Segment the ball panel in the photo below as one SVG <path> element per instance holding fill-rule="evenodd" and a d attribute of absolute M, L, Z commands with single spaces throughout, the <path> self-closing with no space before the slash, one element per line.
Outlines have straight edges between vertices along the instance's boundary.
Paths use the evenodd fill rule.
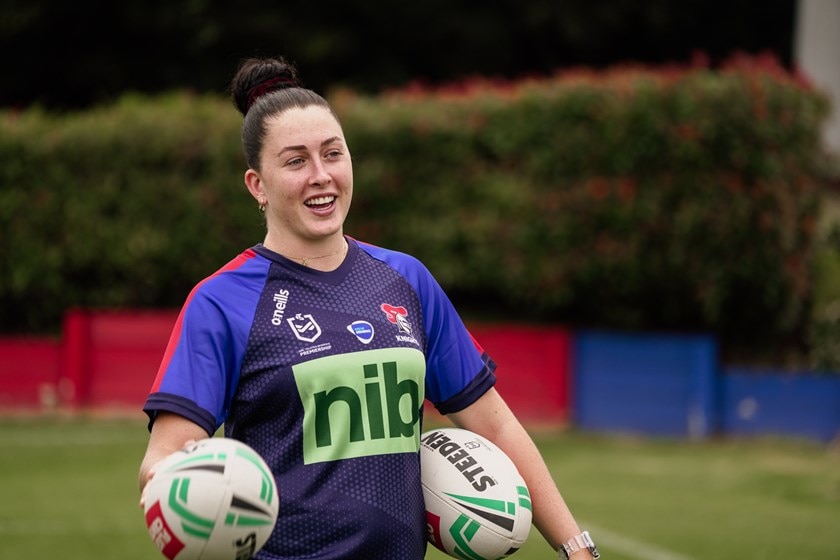
<path fill-rule="evenodd" d="M 225 438 L 207 438 L 169 456 L 158 465 L 155 475 L 146 487 L 146 521 L 150 536 L 163 555 L 170 560 L 238 560 L 249 558 L 268 541 L 279 512 L 279 498 L 274 478 L 265 462 L 253 449 L 238 441 Z"/>
<path fill-rule="evenodd" d="M 454 557 L 480 560 L 501 558 L 514 546 L 509 537 L 490 530 L 477 519 L 462 512 L 453 504 L 445 501 L 434 495 L 428 495 L 427 500 L 427 529 L 428 541 L 438 549 Z"/>
<path fill-rule="evenodd" d="M 170 526 L 163 512 L 160 501 L 154 501 L 151 505 L 147 505 L 145 515 L 146 523 L 150 537 L 153 542 L 164 556 L 171 560 L 177 557 L 186 546 L 184 542 L 178 538 L 177 534 Z"/>
<path fill-rule="evenodd" d="M 445 428 L 424 433 L 421 437 L 421 469 L 424 497 L 426 501 L 428 538 L 430 543 L 453 557 L 481 560 L 502 558 L 514 553 L 527 539 L 531 526 L 531 504 L 527 487 L 511 460 L 494 444 L 469 431 L 453 428 Z"/>

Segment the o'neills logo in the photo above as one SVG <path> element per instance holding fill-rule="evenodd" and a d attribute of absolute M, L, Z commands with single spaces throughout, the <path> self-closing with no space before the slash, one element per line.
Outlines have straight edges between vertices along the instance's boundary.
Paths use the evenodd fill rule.
<path fill-rule="evenodd" d="M 484 468 L 478 465 L 476 460 L 471 456 L 466 448 L 455 442 L 441 432 L 431 432 L 421 440 L 421 444 L 438 452 L 457 468 L 476 490 L 481 491 L 496 485 L 496 481 L 487 474 L 482 475 Z"/>
<path fill-rule="evenodd" d="M 289 299 L 289 290 L 283 289 L 274 294 L 272 300 L 275 304 L 275 308 L 272 316 L 271 323 L 276 326 L 279 326 L 283 324 L 284 313 Z"/>

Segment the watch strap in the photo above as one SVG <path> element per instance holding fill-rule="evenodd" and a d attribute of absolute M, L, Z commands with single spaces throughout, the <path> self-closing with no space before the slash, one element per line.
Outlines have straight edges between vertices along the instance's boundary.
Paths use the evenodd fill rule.
<path fill-rule="evenodd" d="M 580 534 L 573 537 L 562 544 L 559 549 L 559 558 L 562 560 L 568 560 L 572 554 L 584 549 L 588 550 L 594 559 L 600 558 L 600 555 L 588 531 L 585 531 Z"/>

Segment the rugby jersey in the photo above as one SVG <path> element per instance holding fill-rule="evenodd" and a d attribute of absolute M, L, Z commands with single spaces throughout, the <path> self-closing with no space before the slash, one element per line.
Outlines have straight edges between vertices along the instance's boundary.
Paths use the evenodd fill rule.
<path fill-rule="evenodd" d="M 266 560 L 306 558 L 329 559 L 422 559 L 426 551 L 426 527 L 418 451 L 424 398 L 430 400 L 441 413 L 455 412 L 472 404 L 495 383 L 494 364 L 469 334 L 446 295 L 426 268 L 414 257 L 348 239 L 349 250 L 341 267 L 329 273 L 310 269 L 258 245 L 247 250 L 193 289 L 182 309 L 144 409 L 152 422 L 159 411 L 171 411 L 191 420 L 212 434 L 223 424 L 225 436 L 242 440 L 258 451 L 272 468 L 281 498 L 280 515 L 272 536 L 255 558 Z"/>

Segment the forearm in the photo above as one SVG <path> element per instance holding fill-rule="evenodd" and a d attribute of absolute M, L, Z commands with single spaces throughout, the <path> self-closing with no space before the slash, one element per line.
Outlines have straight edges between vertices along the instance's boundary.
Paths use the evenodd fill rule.
<path fill-rule="evenodd" d="M 531 495 L 534 524 L 552 548 L 559 549 L 561 545 L 582 532 L 580 528 L 557 487 L 547 466 L 533 440 L 496 392 L 492 391 L 466 410 L 450 415 L 453 422 L 460 427 L 475 432 L 493 442 L 507 454 L 514 463 L 525 481 Z M 585 560 L 591 557 L 587 550 L 574 554 L 574 560 Z"/>
<path fill-rule="evenodd" d="M 138 475 L 138 483 L 141 493 L 146 484 L 154 473 L 154 466 L 163 459 L 182 448 L 189 442 L 208 437 L 207 433 L 200 427 L 194 423 L 178 415 L 167 413 L 161 413 L 154 423 L 144 457 L 141 463 Z"/>
<path fill-rule="evenodd" d="M 150 445 L 142 461 L 138 474 L 138 482 L 139 490 L 142 492 L 145 486 L 154 474 L 153 467 L 162 460 L 179 449 L 181 447 L 174 447 L 152 446 Z"/>
<path fill-rule="evenodd" d="M 539 451 L 528 434 L 518 423 L 502 431 L 494 442 L 511 458 L 525 481 L 531 495 L 533 511 L 533 524 L 555 551 L 565 542 L 582 532 L 559 490 Z M 575 555 L 575 560 L 588 558 L 587 553 L 583 552 Z"/>

